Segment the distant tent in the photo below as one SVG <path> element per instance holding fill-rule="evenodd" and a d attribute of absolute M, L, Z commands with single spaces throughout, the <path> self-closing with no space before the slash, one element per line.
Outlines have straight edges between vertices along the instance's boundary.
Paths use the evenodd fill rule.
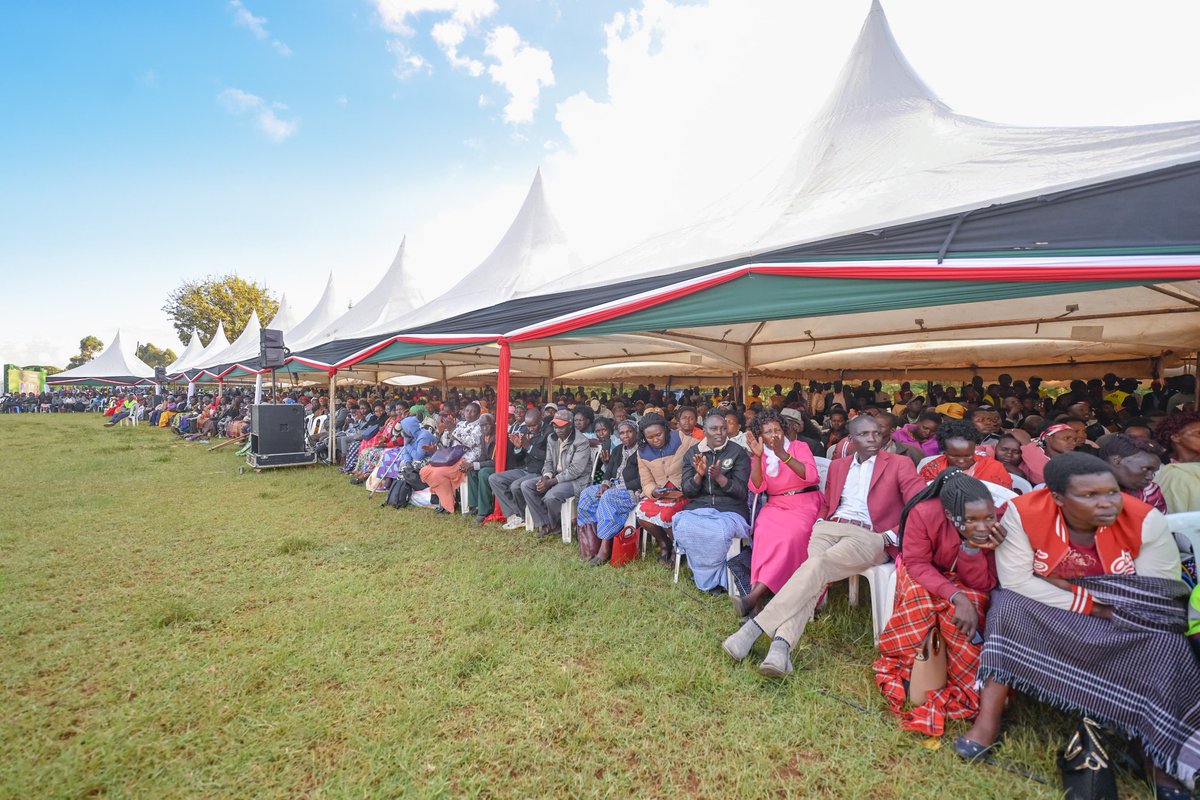
<path fill-rule="evenodd" d="M 176 375 L 186 369 L 191 361 L 195 360 L 204 349 L 198 330 L 194 329 L 189 342 L 181 354 L 176 360 L 166 367 L 167 376 Z"/>
<path fill-rule="evenodd" d="M 218 326 L 213 336 L 203 350 L 180 369 L 178 373 L 168 371 L 168 377 L 174 379 L 184 378 L 191 382 L 200 374 L 198 369 L 201 365 L 211 362 L 214 356 L 228 348 L 229 342 L 223 329 L 223 321 L 219 321 Z"/>
<path fill-rule="evenodd" d="M 154 369 L 139 359 L 131 352 L 126 352 L 119 329 L 109 346 L 89 362 L 72 369 L 47 377 L 47 385 L 94 385 L 131 386 L 154 377 Z"/>
<path fill-rule="evenodd" d="M 258 357 L 260 346 L 260 325 L 257 312 L 253 310 L 241 334 L 229 347 L 213 356 L 210 360 L 199 362 L 196 369 L 200 375 L 220 379 L 231 369 L 241 361 L 250 361 Z"/>

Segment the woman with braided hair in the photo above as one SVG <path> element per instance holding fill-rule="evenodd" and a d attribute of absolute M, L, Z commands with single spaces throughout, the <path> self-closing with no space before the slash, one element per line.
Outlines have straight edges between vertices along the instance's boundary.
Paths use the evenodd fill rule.
<path fill-rule="evenodd" d="M 943 453 L 928 463 L 920 471 L 920 477 L 927 481 L 933 480 L 948 467 L 954 467 L 965 472 L 972 477 L 1011 489 L 1012 481 L 1007 469 L 997 460 L 980 452 L 979 446 L 983 436 L 974 423 L 966 420 L 948 419 L 939 425 L 936 436 Z"/>
<path fill-rule="evenodd" d="M 874 663 L 875 678 L 892 711 L 900 716 L 902 728 L 940 737 L 947 719 L 972 719 L 979 709 L 979 695 L 975 688 L 980 649 L 977 633 L 983 627 L 989 592 L 998 584 L 993 550 L 1005 539 L 991 493 L 984 483 L 955 467 L 948 467 L 905 505 L 900 521 L 901 556 L 897 561 L 897 605 L 879 640 L 880 658 Z M 908 711 L 903 710 L 916 652 L 934 626 L 939 630 L 947 649 L 947 686 L 930 694 L 925 702 Z"/>

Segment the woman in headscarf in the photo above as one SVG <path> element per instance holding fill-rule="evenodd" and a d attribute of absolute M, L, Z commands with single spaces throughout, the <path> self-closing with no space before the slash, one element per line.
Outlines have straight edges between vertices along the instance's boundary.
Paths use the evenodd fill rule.
<path fill-rule="evenodd" d="M 965 420 L 949 419 L 939 426 L 936 436 L 943 454 L 936 457 L 920 470 L 920 478 L 930 482 L 948 467 L 955 467 L 980 480 L 995 483 L 1011 490 L 1012 482 L 1008 470 L 996 459 L 978 454 L 977 450 L 983 435 L 973 423 Z"/>
<path fill-rule="evenodd" d="M 664 416 L 656 412 L 647 412 L 640 420 L 641 433 L 638 459 L 641 490 L 645 498 L 636 508 L 637 523 L 659 544 L 659 560 L 666 565 L 671 565 L 673 544 L 671 534 L 674 515 L 687 505 L 687 500 L 680 489 L 682 482 L 682 461 L 685 451 L 678 432 L 671 429 Z"/>
<path fill-rule="evenodd" d="M 1160 444 L 1170 455 L 1170 462 L 1159 471 L 1156 480 L 1162 491 L 1168 508 L 1171 513 L 1200 510 L 1200 412 L 1174 413 L 1162 421 L 1156 430 L 1156 438 Z"/>
<path fill-rule="evenodd" d="M 638 433 L 636 424 L 627 419 L 616 424 L 620 444 L 612 449 L 605 467 L 602 482 L 585 488 L 579 498 L 577 516 L 581 540 L 590 533 L 598 537 L 599 546 L 588 562 L 593 567 L 610 561 L 612 549 L 612 540 L 623 528 L 626 520 L 640 498 L 641 481 L 638 458 Z"/>
<path fill-rule="evenodd" d="M 746 436 L 750 458 L 749 491 L 762 494 L 755 521 L 750 573 L 751 589 L 745 596 L 731 596 L 738 617 L 751 614 L 777 592 L 807 558 L 809 540 L 821 507 L 819 475 L 811 449 L 805 443 L 788 439 L 785 434 L 781 415 L 773 409 L 765 409 L 757 415 Z"/>
<path fill-rule="evenodd" d="M 382 479 L 393 479 L 399 477 L 403 464 L 419 464 L 428 458 L 429 452 L 426 448 L 436 443 L 435 437 L 421 427 L 419 419 L 414 416 L 405 416 L 399 423 L 402 446 L 385 449 L 381 456 L 376 472 L 377 476 Z"/>
<path fill-rule="evenodd" d="M 979 708 L 979 696 L 975 686 L 981 648 L 976 633 L 983 628 L 989 593 L 997 584 L 994 550 L 1004 539 L 992 496 L 984 483 L 955 467 L 948 467 L 925 489 L 906 504 L 900 523 L 902 557 L 897 560 L 897 604 L 878 642 L 881 656 L 873 665 L 876 680 L 894 714 L 900 715 L 902 728 L 940 737 L 947 719 L 973 719 Z M 933 627 L 939 631 L 948 653 L 946 686 L 906 712 L 907 689 L 917 652 Z"/>
<path fill-rule="evenodd" d="M 703 591 L 727 590 L 726 555 L 734 538 L 746 538 L 749 534 L 748 488 L 751 469 L 749 452 L 741 446 L 729 441 L 723 413 L 712 409 L 704 418 L 704 439 L 686 452 L 682 465 L 682 490 L 689 499 L 688 507 L 675 516 L 673 530 L 676 549 L 687 556 L 689 567 L 697 587 Z"/>
<path fill-rule="evenodd" d="M 374 436 L 362 442 L 351 478 L 349 483 L 357 485 L 364 483 L 379 464 L 385 450 L 401 446 L 403 442 L 399 427 L 403 413 L 398 403 L 392 402 L 387 405 L 388 418 Z"/>
<path fill-rule="evenodd" d="M 1162 513 L 1122 493 L 1109 465 L 1085 453 L 1064 453 L 1053 458 L 1045 468 L 1046 487 L 1011 500 L 1002 520 L 1007 538 L 995 552 L 1000 588 L 992 593 L 978 675 L 982 685 L 979 714 L 973 726 L 954 743 L 957 754 L 974 761 L 997 746 L 1004 706 L 1011 687 L 1067 712 L 1089 718 L 1138 742 L 1153 765 L 1158 798 L 1190 797 L 1179 784 L 1193 785 L 1200 766 L 1200 666 L 1186 638 L 1188 588 L 1180 579 L 1180 554 Z"/>
<path fill-rule="evenodd" d="M 1021 447 L 1022 463 L 1020 467 L 1032 485 L 1044 484 L 1043 472 L 1046 465 L 1052 458 L 1061 454 L 1074 451 L 1084 436 L 1081 423 L 1060 422 L 1049 425 L 1041 434 L 1037 440 Z"/>
<path fill-rule="evenodd" d="M 1160 488 L 1154 479 L 1162 464 L 1155 447 L 1150 442 L 1123 434 L 1114 434 L 1100 447 L 1099 456 L 1111 467 L 1121 489 L 1126 494 L 1150 505 L 1162 513 L 1168 513 L 1167 504 Z"/>

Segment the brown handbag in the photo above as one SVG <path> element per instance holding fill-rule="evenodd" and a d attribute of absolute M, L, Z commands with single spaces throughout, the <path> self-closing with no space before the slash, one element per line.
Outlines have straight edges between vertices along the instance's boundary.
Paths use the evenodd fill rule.
<path fill-rule="evenodd" d="M 920 706 L 926 703 L 930 694 L 944 688 L 947 682 L 947 654 L 945 642 L 935 623 L 918 647 L 910 675 L 908 691 L 908 701 L 911 706 Z"/>
<path fill-rule="evenodd" d="M 602 543 L 597 534 L 597 525 L 594 523 L 579 523 L 577 526 L 577 534 L 580 556 L 581 559 L 588 560 L 596 556 L 600 549 Z"/>

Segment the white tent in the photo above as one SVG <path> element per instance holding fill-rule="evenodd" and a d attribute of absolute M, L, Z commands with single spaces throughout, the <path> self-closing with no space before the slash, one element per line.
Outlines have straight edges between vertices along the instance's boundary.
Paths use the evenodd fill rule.
<path fill-rule="evenodd" d="M 537 293 L 541 287 L 583 268 L 584 264 L 572 250 L 548 203 L 539 168 L 516 216 L 501 240 L 489 255 L 449 290 L 432 301 L 404 313 L 383 318 L 377 325 L 361 330 L 359 336 L 382 335 L 441 321 L 478 309 Z"/>
<path fill-rule="evenodd" d="M 252 311 L 250 317 L 243 331 L 231 345 L 210 358 L 197 363 L 196 368 L 215 378 L 221 377 L 227 367 L 244 361 L 249 362 L 258 357 L 260 349 L 259 332 L 261 327 L 256 311 Z"/>
<path fill-rule="evenodd" d="M 296 312 L 288 300 L 285 292 L 281 297 L 278 309 L 275 315 L 267 325 L 261 327 L 280 330 L 286 334 L 295 324 L 296 318 Z"/>
<path fill-rule="evenodd" d="M 344 312 L 344 307 L 339 302 L 331 272 L 324 290 L 319 300 L 309 314 L 285 332 L 285 344 L 290 348 L 295 349 L 296 344 L 302 342 L 327 328 Z"/>
<path fill-rule="evenodd" d="M 154 370 L 130 352 L 126 352 L 119 329 L 109 346 L 90 361 L 78 367 L 58 373 L 47 378 L 47 383 L 54 385 L 79 383 L 121 385 L 133 385 L 145 379 L 153 378 Z"/>
<path fill-rule="evenodd" d="M 203 352 L 204 347 L 200 339 L 199 331 L 194 329 L 188 344 L 180 355 L 176 360 L 166 367 L 166 371 L 168 375 L 176 375 L 187 369 L 191 363 Z"/>
<path fill-rule="evenodd" d="M 1182 122 L 1122 127 L 1028 127 L 1004 125 L 958 114 L 941 101 L 913 70 L 894 39 L 881 6 L 875 0 L 851 53 L 825 105 L 796 137 L 790 148 L 684 228 L 659 235 L 619 255 L 542 286 L 539 294 L 671 273 L 690 266 L 719 263 L 840 236 L 945 215 L 1087 185 L 1200 159 L 1200 122 Z"/>
<path fill-rule="evenodd" d="M 357 303 L 319 331 L 302 339 L 293 339 L 287 342 L 289 348 L 296 352 L 337 339 L 352 339 L 362 336 L 364 331 L 371 330 L 385 320 L 405 317 L 421 304 L 422 297 L 415 277 L 409 274 L 405 265 L 406 238 L 401 243 L 389 268 L 376 286 Z"/>

